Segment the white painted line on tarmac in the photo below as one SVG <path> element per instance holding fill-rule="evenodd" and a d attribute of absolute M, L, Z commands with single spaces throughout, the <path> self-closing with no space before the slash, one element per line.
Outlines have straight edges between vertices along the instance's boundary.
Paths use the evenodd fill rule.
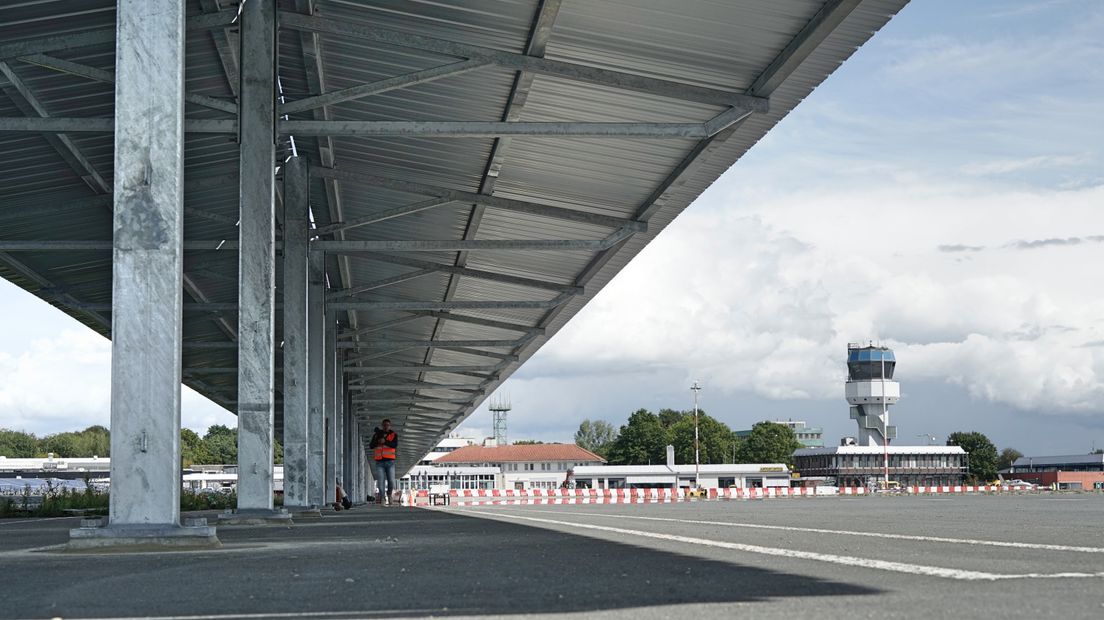
<path fill-rule="evenodd" d="M 1104 572 L 1090 573 L 1048 573 L 1002 574 L 888 561 L 850 556 L 845 556 L 721 541 L 614 527 L 522 516 L 510 513 L 478 511 L 471 512 L 492 520 L 520 520 L 621 534 L 772 556 L 810 560 L 846 566 L 872 569 L 912 575 L 922 575 L 962 581 L 995 581 L 1021 579 L 1095 578 L 1104 578 Z"/>
<path fill-rule="evenodd" d="M 0 525 L 11 525 L 25 523 L 37 523 L 47 521 L 70 519 L 78 519 L 82 517 L 79 517 L 64 516 L 66 517 L 46 517 L 29 519 L 25 519 L 12 521 L 4 520 L 0 521 Z"/>
<path fill-rule="evenodd" d="M 584 512 L 572 511 L 566 514 L 612 518 L 681 523 L 685 523 L 753 529 L 758 529 L 856 536 L 862 537 L 973 545 L 1054 551 L 1064 551 L 1086 553 L 1104 553 L 1104 548 L 1002 541 L 941 537 L 917 535 L 893 534 L 859 531 L 835 530 L 830 529 L 744 523 L 651 517 L 621 514 Z M 564 511 L 553 511 L 527 508 L 526 512 L 534 512 L 565 515 Z"/>

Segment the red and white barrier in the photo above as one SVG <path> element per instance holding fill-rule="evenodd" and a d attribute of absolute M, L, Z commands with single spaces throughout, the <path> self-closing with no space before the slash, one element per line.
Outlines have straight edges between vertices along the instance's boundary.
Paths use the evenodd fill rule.
<path fill-rule="evenodd" d="M 692 495 L 687 489 L 654 488 L 646 489 L 504 489 L 478 490 L 474 489 L 448 490 L 450 502 L 466 505 L 507 505 L 615 504 L 669 503 L 711 500 L 743 500 L 800 497 L 855 496 L 867 495 L 872 492 L 863 487 L 820 487 L 714 488 L 703 489 L 701 496 Z M 953 486 L 916 486 L 902 487 L 901 492 L 912 495 L 1016 492 L 1033 490 L 1029 488 L 1004 485 L 957 485 Z M 427 490 L 418 490 L 402 494 L 402 505 L 414 506 L 430 497 Z"/>

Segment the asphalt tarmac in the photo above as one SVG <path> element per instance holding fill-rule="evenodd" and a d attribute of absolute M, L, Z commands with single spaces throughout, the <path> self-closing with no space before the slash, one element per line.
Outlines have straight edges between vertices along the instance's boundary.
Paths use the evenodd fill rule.
<path fill-rule="evenodd" d="M 355 618 L 547 615 L 551 617 L 652 618 L 732 617 L 765 618 L 1099 618 L 1104 617 L 1104 494 L 1045 494 L 1012 496 L 812 498 L 670 504 L 448 507 L 431 509 L 362 507 L 285 527 L 219 527 L 222 550 L 153 553 L 71 554 L 58 551 L 76 520 L 0 521 L 0 618 L 189 618 L 195 620 L 298 617 L 334 619 Z"/>

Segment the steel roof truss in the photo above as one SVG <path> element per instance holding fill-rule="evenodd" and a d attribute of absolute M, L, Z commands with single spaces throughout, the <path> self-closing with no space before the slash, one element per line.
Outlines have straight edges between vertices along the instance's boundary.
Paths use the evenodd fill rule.
<path fill-rule="evenodd" d="M 488 60 L 467 60 L 409 73 L 373 82 L 309 97 L 290 102 L 280 106 L 280 114 L 291 114 L 362 98 L 461 74 L 492 65 Z"/>
<path fill-rule="evenodd" d="M 314 235 L 321 236 L 379 222 L 449 204 L 454 201 L 440 198 L 434 198 L 424 201 L 380 211 L 368 216 L 351 220 L 347 222 L 338 222 L 315 229 Z"/>
<path fill-rule="evenodd" d="M 364 285 L 353 287 L 353 288 L 329 293 L 325 296 L 327 301 L 331 301 L 355 296 L 361 293 L 367 292 L 411 280 L 436 272 L 432 269 L 420 269 L 415 271 L 405 273 L 387 278 L 377 280 Z M 339 338 L 343 336 L 339 333 Z"/>
<path fill-rule="evenodd" d="M 83 181 L 97 194 L 112 194 L 111 185 L 104 179 L 80 150 L 66 135 L 54 135 L 46 134 L 45 139 Z M 43 119 L 52 119 L 50 114 L 27 85 L 7 62 L 0 61 L 0 87 L 23 113 L 32 117 L 37 116 Z"/>
<path fill-rule="evenodd" d="M 281 26 L 296 29 L 365 39 L 379 43 L 423 50 L 454 57 L 488 61 L 505 68 L 536 73 L 618 89 L 635 91 L 687 101 L 717 105 L 739 107 L 755 112 L 769 112 L 769 99 L 627 73 L 472 45 L 468 45 L 440 39 L 394 31 L 366 24 L 332 20 L 281 11 Z"/>
<path fill-rule="evenodd" d="M 35 54 L 19 57 L 19 61 L 54 71 L 73 75 L 96 81 L 113 84 L 115 80 L 114 72 L 42 54 Z M 195 93 L 186 92 L 184 96 L 185 101 L 205 107 L 231 113 L 237 113 L 237 105 L 233 102 Z"/>
<path fill-rule="evenodd" d="M 563 284 L 493 272 L 442 264 L 406 256 L 395 256 L 378 253 L 367 253 L 358 255 L 369 260 L 414 267 L 490 281 L 552 291 L 560 293 L 583 294 L 584 288 L 568 284 Z"/>
<path fill-rule="evenodd" d="M 615 228 L 628 227 L 637 232 L 645 232 L 646 224 L 612 216 L 547 205 L 456 190 L 419 183 L 383 177 L 367 172 L 349 168 L 335 169 L 311 166 L 311 176 L 341 179 L 413 194 L 427 195 L 462 203 L 477 204 L 500 209 Z"/>
<path fill-rule="evenodd" d="M 451 312 L 447 312 L 431 310 L 405 310 L 420 317 L 425 316 L 433 317 L 438 319 L 495 328 L 510 331 L 529 333 L 535 336 L 545 334 L 544 328 L 536 326 L 531 326 L 458 314 Z"/>

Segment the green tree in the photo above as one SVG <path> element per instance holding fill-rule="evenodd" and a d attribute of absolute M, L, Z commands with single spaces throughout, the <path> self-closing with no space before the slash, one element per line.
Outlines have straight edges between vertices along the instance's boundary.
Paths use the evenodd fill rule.
<path fill-rule="evenodd" d="M 108 429 L 101 425 L 93 425 L 77 433 L 77 448 L 79 457 L 110 456 L 110 433 Z"/>
<path fill-rule="evenodd" d="M 64 432 L 45 436 L 40 440 L 39 447 L 39 453 L 53 454 L 57 458 L 72 458 L 81 456 L 79 448 L 80 443 L 76 434 L 71 432 Z"/>
<path fill-rule="evenodd" d="M 993 480 L 996 476 L 999 457 L 995 446 L 984 434 L 974 431 L 969 432 L 955 432 L 950 434 L 947 439 L 947 445 L 956 445 L 962 448 L 968 454 L 969 464 L 968 472 L 972 482 Z"/>
<path fill-rule="evenodd" d="M 731 462 L 733 455 L 733 449 L 739 441 L 731 429 L 723 423 L 699 411 L 698 422 L 699 448 L 700 464 L 717 464 Z M 674 446 L 676 462 L 680 464 L 694 464 L 694 417 L 692 411 L 683 416 L 668 429 L 669 442 Z"/>
<path fill-rule="evenodd" d="M 759 422 L 753 426 L 749 434 L 743 442 L 738 451 L 737 461 L 747 463 L 784 463 L 792 466 L 794 451 L 801 448 L 802 444 L 797 440 L 794 431 L 788 426 L 771 422 Z"/>
<path fill-rule="evenodd" d="M 545 443 L 541 441 L 535 440 L 528 439 L 530 440 L 519 440 L 512 442 L 514 446 L 515 445 L 541 445 Z"/>
<path fill-rule="evenodd" d="M 212 464 L 212 458 L 207 450 L 204 440 L 193 430 L 186 428 L 181 428 L 181 453 L 183 466 L 188 467 L 197 464 Z"/>
<path fill-rule="evenodd" d="M 237 431 L 223 425 L 212 425 L 208 429 L 203 439 L 204 447 L 214 464 L 237 464 Z"/>
<path fill-rule="evenodd" d="M 274 464 L 278 465 L 282 465 L 284 462 L 284 453 L 282 445 L 280 441 L 274 439 L 273 446 Z"/>
<path fill-rule="evenodd" d="M 617 430 L 608 421 L 584 419 L 580 424 L 574 438 L 577 445 L 604 458 L 607 457 L 613 441 L 617 438 Z"/>
<path fill-rule="evenodd" d="M 666 433 L 657 416 L 646 409 L 640 409 L 630 415 L 627 424 L 622 426 L 616 440 L 611 443 L 608 459 L 610 464 L 627 465 L 659 463 L 665 462 L 665 447 L 667 443 Z"/>
<path fill-rule="evenodd" d="M 5 456 L 11 458 L 32 458 L 37 455 L 39 442 L 38 438 L 33 434 L 20 431 L 11 430 L 6 428 L 0 428 L 0 456 Z"/>
<path fill-rule="evenodd" d="M 1001 470 L 1010 468 L 1015 461 L 1023 456 L 1023 454 L 1014 448 L 1005 448 L 1000 453 L 998 458 L 997 469 Z"/>
<path fill-rule="evenodd" d="M 659 410 L 657 416 L 662 426 L 666 429 L 670 429 L 688 416 L 692 417 L 693 411 L 679 411 L 667 408 Z M 699 415 L 703 414 L 705 410 L 699 409 Z"/>

